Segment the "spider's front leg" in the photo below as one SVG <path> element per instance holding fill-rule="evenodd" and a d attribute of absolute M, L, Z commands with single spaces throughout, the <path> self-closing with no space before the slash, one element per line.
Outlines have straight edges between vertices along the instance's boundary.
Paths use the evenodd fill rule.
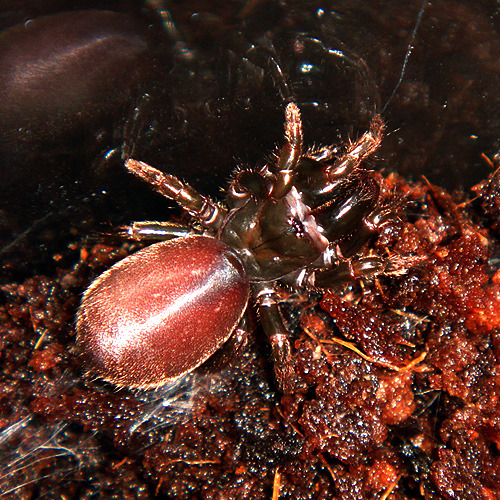
<path fill-rule="evenodd" d="M 278 303 L 278 296 L 274 288 L 273 283 L 260 282 L 253 284 L 253 292 L 257 306 L 259 317 L 265 333 L 268 338 L 271 345 L 274 367 L 275 378 L 280 390 L 285 394 L 292 392 L 293 384 L 292 359 L 291 350 L 288 331 L 284 325 Z"/>
<path fill-rule="evenodd" d="M 378 149 L 382 141 L 384 126 L 382 119 L 380 115 L 376 115 L 372 120 L 369 131 L 365 132 L 358 140 L 350 144 L 346 151 L 331 164 L 327 168 L 325 173 L 328 180 L 332 183 L 342 180 L 351 174 L 361 163 Z M 337 148 L 332 146 L 326 146 L 318 150 L 310 152 L 307 157 L 317 161 L 324 162 L 330 161 L 336 157 L 338 152 Z"/>

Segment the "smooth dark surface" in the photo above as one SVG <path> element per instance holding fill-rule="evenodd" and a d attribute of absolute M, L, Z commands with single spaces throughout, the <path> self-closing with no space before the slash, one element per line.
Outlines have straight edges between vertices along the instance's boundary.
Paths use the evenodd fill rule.
<path fill-rule="evenodd" d="M 136 71 L 148 48 L 145 32 L 134 18 L 118 13 L 96 10 L 92 11 L 63 13 L 29 21 L 4 31 L 0 36 L 0 110 L 2 117 L 0 129 L 0 150 L 3 154 L 2 162 L 7 165 L 15 164 L 14 180 L 24 171 L 17 161 L 31 159 L 34 155 L 49 151 L 53 148 L 71 148 L 70 140 L 80 134 L 89 135 L 99 129 L 106 117 L 112 116 L 131 96 L 131 90 L 137 78 Z M 2 178 L 3 185 L 8 181 L 5 174 L 12 172 L 4 167 Z"/>
<path fill-rule="evenodd" d="M 246 307 L 249 291 L 247 280 L 241 265 L 228 246 L 216 239 L 202 236 L 192 236 L 152 245 L 124 259 L 97 278 L 85 294 L 78 316 L 77 331 L 80 347 L 96 373 L 114 384 L 132 387 L 152 387 L 161 385 L 199 366 L 226 341 L 239 321 Z"/>

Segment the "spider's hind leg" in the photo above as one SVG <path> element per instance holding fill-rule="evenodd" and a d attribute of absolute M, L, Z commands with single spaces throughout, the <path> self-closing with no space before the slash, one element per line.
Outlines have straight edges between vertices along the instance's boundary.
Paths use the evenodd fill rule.
<path fill-rule="evenodd" d="M 291 348 L 289 338 L 289 333 L 284 324 L 278 304 L 278 296 L 272 283 L 260 282 L 262 283 L 254 283 L 253 290 L 261 323 L 271 345 L 274 364 L 274 370 L 275 378 L 280 390 L 286 394 L 292 392 L 293 388 L 293 377 Z"/>
<path fill-rule="evenodd" d="M 168 222 L 146 221 L 138 221 L 126 226 L 121 226 L 119 234 L 120 236 L 137 241 L 163 241 L 188 236 L 192 234 L 197 234 L 197 231 L 188 226 L 184 226 Z"/>

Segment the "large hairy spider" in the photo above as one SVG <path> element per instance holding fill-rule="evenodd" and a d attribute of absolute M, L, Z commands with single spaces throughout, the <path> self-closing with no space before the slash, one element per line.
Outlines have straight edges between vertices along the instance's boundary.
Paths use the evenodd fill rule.
<path fill-rule="evenodd" d="M 381 140 L 383 125 L 379 115 L 373 119 L 370 129 L 338 158 L 332 145 L 304 153 L 301 116 L 298 107 L 292 102 L 286 107 L 285 142 L 274 160 L 260 169 L 237 169 L 227 191 L 225 207 L 215 203 L 175 177 L 165 174 L 142 162 L 129 159 L 125 167 L 167 198 L 175 201 L 193 217 L 198 227 L 183 227 L 163 222 L 137 222 L 126 228 L 128 236 L 137 240 L 161 240 L 120 261 L 97 278 L 86 291 L 77 318 L 78 341 L 93 371 L 103 378 L 120 386 L 146 388 L 159 386 L 197 368 L 232 336 L 240 336 L 249 327 L 245 312 L 250 299 L 255 303 L 262 326 L 269 339 L 275 362 L 275 376 L 282 391 L 291 391 L 290 348 L 287 331 L 280 315 L 276 285 L 280 282 L 292 287 L 330 288 L 352 280 L 397 271 L 393 264 L 378 257 L 361 257 L 359 253 L 372 235 L 393 218 L 396 206 L 394 202 L 382 202 L 379 182 L 375 174 L 361 166 L 362 161 L 377 149 Z"/>

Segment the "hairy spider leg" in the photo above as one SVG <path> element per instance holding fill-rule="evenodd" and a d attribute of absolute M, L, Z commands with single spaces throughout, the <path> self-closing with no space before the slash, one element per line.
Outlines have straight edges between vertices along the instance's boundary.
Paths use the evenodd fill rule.
<path fill-rule="evenodd" d="M 370 130 L 366 132 L 356 141 L 349 146 L 346 152 L 335 161 L 332 165 L 327 168 L 326 173 L 327 177 L 330 182 L 334 182 L 343 179 L 355 170 L 364 160 L 375 152 L 381 144 L 384 125 L 380 115 L 376 115 L 373 119 L 370 126 Z M 331 151 L 324 148 L 310 156 L 313 159 L 319 158 L 324 162 L 335 157 L 336 149 L 332 147 Z"/>
<path fill-rule="evenodd" d="M 167 198 L 175 201 L 193 217 L 199 221 L 205 227 L 216 231 L 221 227 L 225 217 L 226 217 L 227 211 L 208 198 L 204 196 L 187 184 L 181 181 L 176 177 L 164 173 L 143 162 L 131 159 L 128 159 L 125 165 L 128 170 L 135 175 L 151 185 L 153 189 Z"/>
<path fill-rule="evenodd" d="M 399 276 L 406 273 L 409 268 L 417 263 L 419 260 L 413 257 L 405 258 L 362 257 L 345 261 L 341 261 L 334 267 L 328 269 L 306 270 L 294 280 L 295 286 L 303 286 L 313 288 L 328 289 L 357 280 L 367 279 L 379 276 Z"/>
<path fill-rule="evenodd" d="M 404 262 L 400 266 L 380 257 L 360 257 L 356 259 L 340 260 L 335 265 L 325 264 L 325 268 L 309 269 L 305 268 L 298 272 L 291 273 L 283 278 L 282 281 L 289 286 L 296 288 L 317 289 L 321 289 L 326 290 L 350 283 L 354 280 L 366 279 L 385 274 L 401 274 Z"/>
<path fill-rule="evenodd" d="M 309 271 L 304 278 L 304 285 L 322 289 L 328 289 L 357 280 L 370 278 L 384 273 L 388 265 L 387 261 L 378 257 L 361 257 L 361 258 L 345 261 L 341 261 L 334 267 L 329 269 Z"/>

